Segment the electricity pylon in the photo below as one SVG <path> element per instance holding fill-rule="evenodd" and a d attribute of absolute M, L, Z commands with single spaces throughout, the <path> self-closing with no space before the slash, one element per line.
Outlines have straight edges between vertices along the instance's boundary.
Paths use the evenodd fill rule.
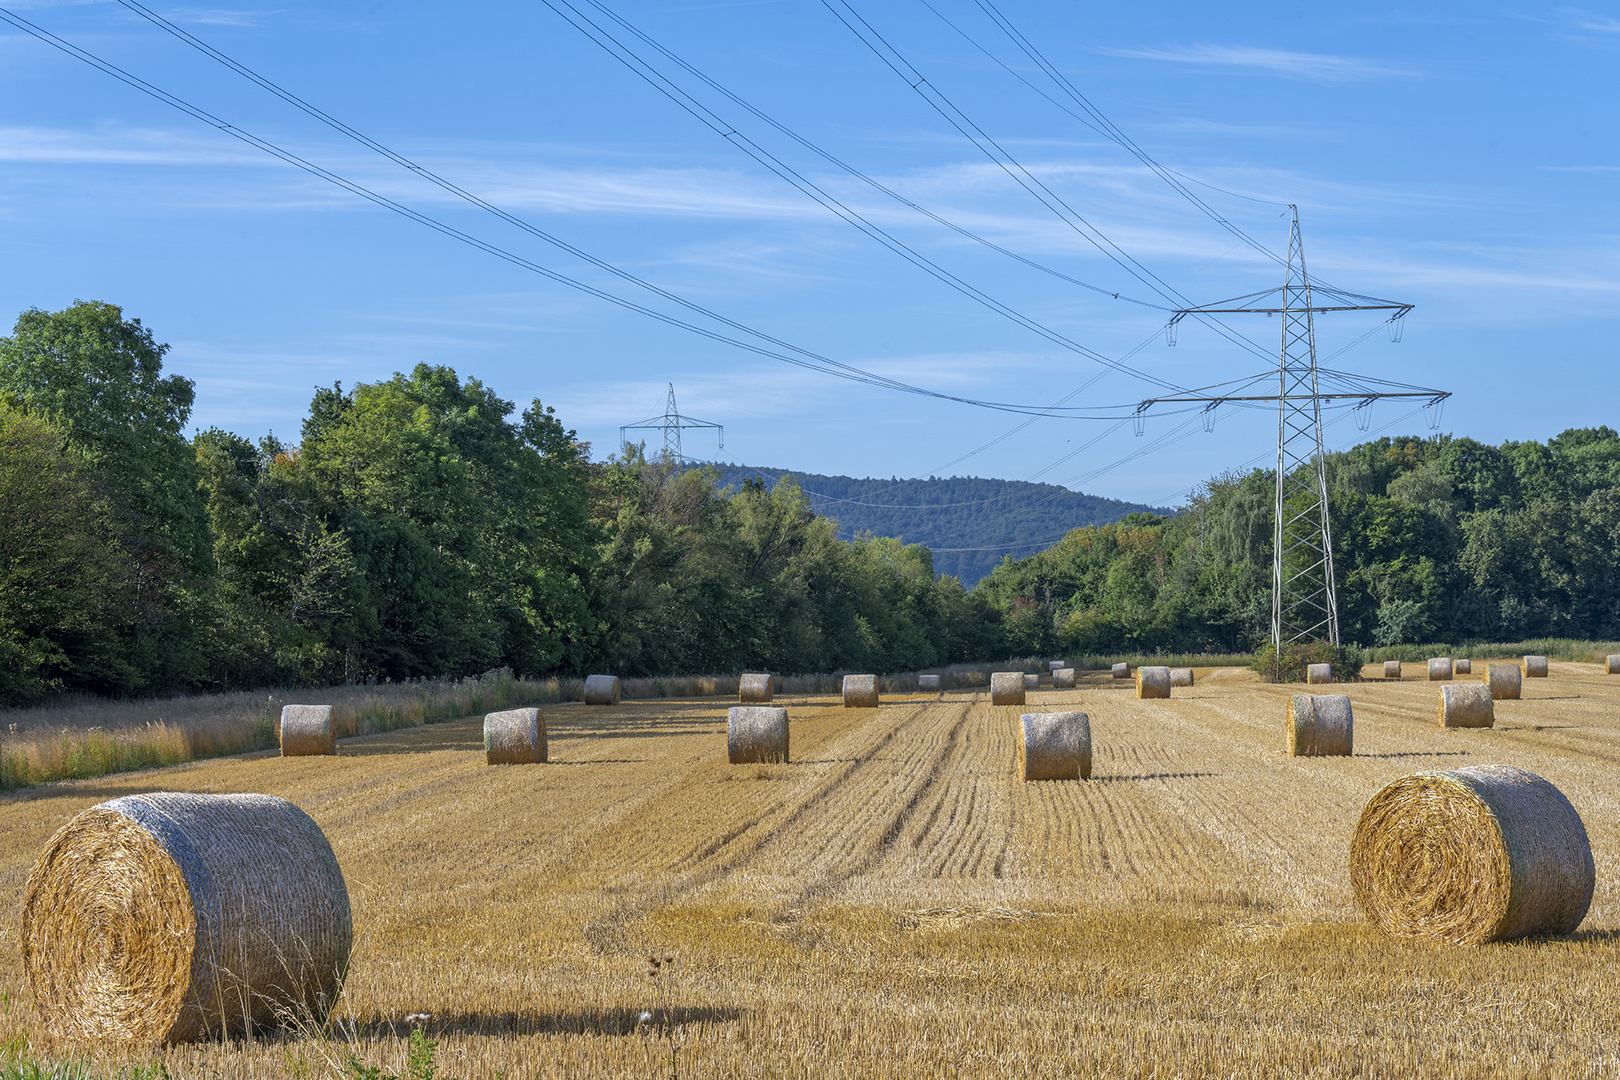
<path fill-rule="evenodd" d="M 626 432 L 630 430 L 661 429 L 663 434 L 663 455 L 678 464 L 684 463 L 681 434 L 682 428 L 707 428 L 717 430 L 718 448 L 724 450 L 723 425 L 682 416 L 678 411 L 673 384 L 668 384 L 665 412 L 637 423 L 621 426 L 621 446 L 626 442 Z"/>
<path fill-rule="evenodd" d="M 1244 393 L 1271 375 L 1264 374 L 1171 397 L 1151 399 L 1138 406 L 1138 417 L 1154 404 L 1205 402 L 1206 428 L 1221 404 L 1277 402 L 1278 418 L 1271 639 L 1277 648 L 1295 641 L 1325 640 L 1339 645 L 1339 629 L 1322 426 L 1323 404 L 1355 399 L 1358 419 L 1374 401 L 1391 398 L 1426 399 L 1432 427 L 1438 423 L 1438 408 L 1450 393 L 1318 368 L 1314 330 L 1315 313 L 1378 310 L 1393 312 L 1388 319 L 1392 340 L 1399 340 L 1400 321 L 1414 306 L 1312 284 L 1307 273 L 1297 207 L 1291 206 L 1292 224 L 1287 267 L 1283 286 L 1207 305 L 1177 310 L 1170 321 L 1172 345 L 1175 325 L 1187 315 L 1262 313 L 1281 317 L 1281 342 L 1276 394 Z M 1213 394 L 1225 386 L 1233 392 Z"/>

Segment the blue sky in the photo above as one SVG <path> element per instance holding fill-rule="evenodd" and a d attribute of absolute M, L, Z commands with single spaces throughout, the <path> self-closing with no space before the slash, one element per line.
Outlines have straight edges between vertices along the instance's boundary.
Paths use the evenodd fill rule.
<path fill-rule="evenodd" d="M 0 319 L 89 297 L 120 304 L 173 346 L 167 364 L 197 382 L 196 424 L 295 437 L 314 386 L 377 380 L 421 362 L 446 363 L 521 403 L 538 396 L 605 456 L 622 425 L 659 412 L 672 381 L 684 412 L 725 425 L 725 451 L 691 432 L 688 453 L 856 476 L 977 475 L 1040 479 L 1126 499 L 1167 504 L 1208 475 L 1267 456 L 1275 416 L 1220 414 L 1211 433 L 1173 416 L 1106 434 L 1098 423 L 1043 418 L 980 451 L 1022 418 L 837 380 L 661 325 L 467 247 L 270 158 L 8 27 L 0 27 Z M 1451 390 L 1440 429 L 1492 442 L 1617 421 L 1612 392 L 1620 281 L 1616 89 L 1620 8 L 1249 4 L 1085 5 L 1003 0 L 1001 10 L 1103 114 L 1243 232 L 1285 253 L 1288 203 L 1299 204 L 1310 271 L 1337 286 L 1416 304 L 1397 345 L 1369 314 L 1322 317 L 1319 352 L 1336 367 Z M 940 284 L 773 176 L 542 5 L 337 4 L 155 9 L 195 35 L 357 129 L 527 222 L 668 291 L 803 349 L 885 376 L 960 396 L 1047 405 L 1086 384 L 1072 403 L 1116 405 L 1163 391 L 1045 339 Z M 697 4 L 624 1 L 612 11 L 759 110 L 932 212 L 1097 290 L 1092 292 L 962 238 L 820 159 L 684 74 L 679 80 L 729 124 L 926 258 L 1039 324 L 1111 359 L 1154 378 L 1191 387 L 1259 372 L 1277 347 L 1275 320 L 1234 317 L 1253 354 L 1195 326 L 1165 343 L 1163 301 L 1025 191 L 958 133 L 818 0 Z M 1055 97 L 1059 93 L 972 0 L 860 0 L 853 8 L 922 75 L 1072 209 L 1179 294 L 1201 303 L 1280 284 L 1281 272 L 1114 144 L 1017 81 L 982 48 Z M 245 130 L 513 254 L 670 313 L 679 309 L 450 196 L 306 116 L 115 3 L 33 3 L 10 10 Z M 1426 432 L 1405 406 L 1377 405 L 1369 433 Z M 1366 438 L 1344 413 L 1328 429 L 1335 446 Z"/>

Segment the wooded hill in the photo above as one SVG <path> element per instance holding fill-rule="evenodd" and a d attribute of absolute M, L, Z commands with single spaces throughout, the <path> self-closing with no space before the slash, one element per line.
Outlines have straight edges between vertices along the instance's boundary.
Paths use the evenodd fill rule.
<path fill-rule="evenodd" d="M 836 520 L 839 538 L 847 540 L 865 532 L 929 547 L 937 573 L 956 576 L 969 590 L 1007 556 L 1020 560 L 1062 539 L 1072 528 L 1107 525 L 1135 512 L 1167 513 L 1161 508 L 1080 493 L 1057 485 L 972 477 L 930 477 L 926 479 L 861 479 L 772 468 L 717 463 L 720 487 L 738 487 L 751 478 L 761 479 L 769 490 L 784 477 L 792 475 L 816 514 Z"/>

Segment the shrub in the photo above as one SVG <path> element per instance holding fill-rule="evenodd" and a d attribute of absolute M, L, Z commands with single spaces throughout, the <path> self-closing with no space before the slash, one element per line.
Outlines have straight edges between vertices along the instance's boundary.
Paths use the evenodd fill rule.
<path fill-rule="evenodd" d="M 1255 653 L 1250 666 L 1269 682 L 1305 682 L 1307 668 L 1310 664 L 1326 663 L 1331 665 L 1335 682 L 1358 681 L 1365 658 L 1363 650 L 1354 645 L 1336 646 L 1324 640 L 1309 642 L 1294 642 L 1285 644 L 1280 651 L 1269 641 Z"/>

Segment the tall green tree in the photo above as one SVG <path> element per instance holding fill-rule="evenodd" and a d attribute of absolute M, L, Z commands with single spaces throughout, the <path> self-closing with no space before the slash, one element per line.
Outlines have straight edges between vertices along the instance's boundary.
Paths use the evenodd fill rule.
<path fill-rule="evenodd" d="M 344 654 L 346 675 L 401 677 L 472 672 L 506 663 L 521 672 L 547 672 L 583 652 L 590 640 L 584 578 L 590 544 L 584 449 L 538 401 L 515 424 L 509 417 L 515 407 L 472 378 L 463 382 L 450 368 L 420 365 L 385 382 L 318 391 L 305 424 L 296 464 L 324 509 L 327 526 L 342 531 L 359 572 L 351 615 L 331 637 Z"/>
<path fill-rule="evenodd" d="M 134 568 L 119 545 L 108 543 L 109 506 L 93 471 L 64 447 L 64 434 L 49 422 L 0 403 L 0 705 L 24 704 L 67 689 L 122 693 L 141 686 L 141 675 L 130 666 L 123 633 L 133 607 Z"/>
<path fill-rule="evenodd" d="M 118 629 L 123 641 L 122 658 L 104 673 L 107 683 L 133 690 L 184 685 L 201 677 L 208 660 L 199 646 L 199 630 L 211 618 L 206 583 L 212 568 L 207 515 L 199 491 L 195 456 L 182 434 L 193 400 L 193 385 L 181 376 L 162 374 L 162 359 L 166 350 L 138 320 L 124 318 L 120 307 L 81 300 L 59 312 L 29 310 L 20 316 L 10 337 L 0 338 L 0 400 L 47 420 L 61 432 L 65 448 L 97 477 L 108 506 L 106 542 L 122 547 L 134 567 L 133 590 Z"/>

